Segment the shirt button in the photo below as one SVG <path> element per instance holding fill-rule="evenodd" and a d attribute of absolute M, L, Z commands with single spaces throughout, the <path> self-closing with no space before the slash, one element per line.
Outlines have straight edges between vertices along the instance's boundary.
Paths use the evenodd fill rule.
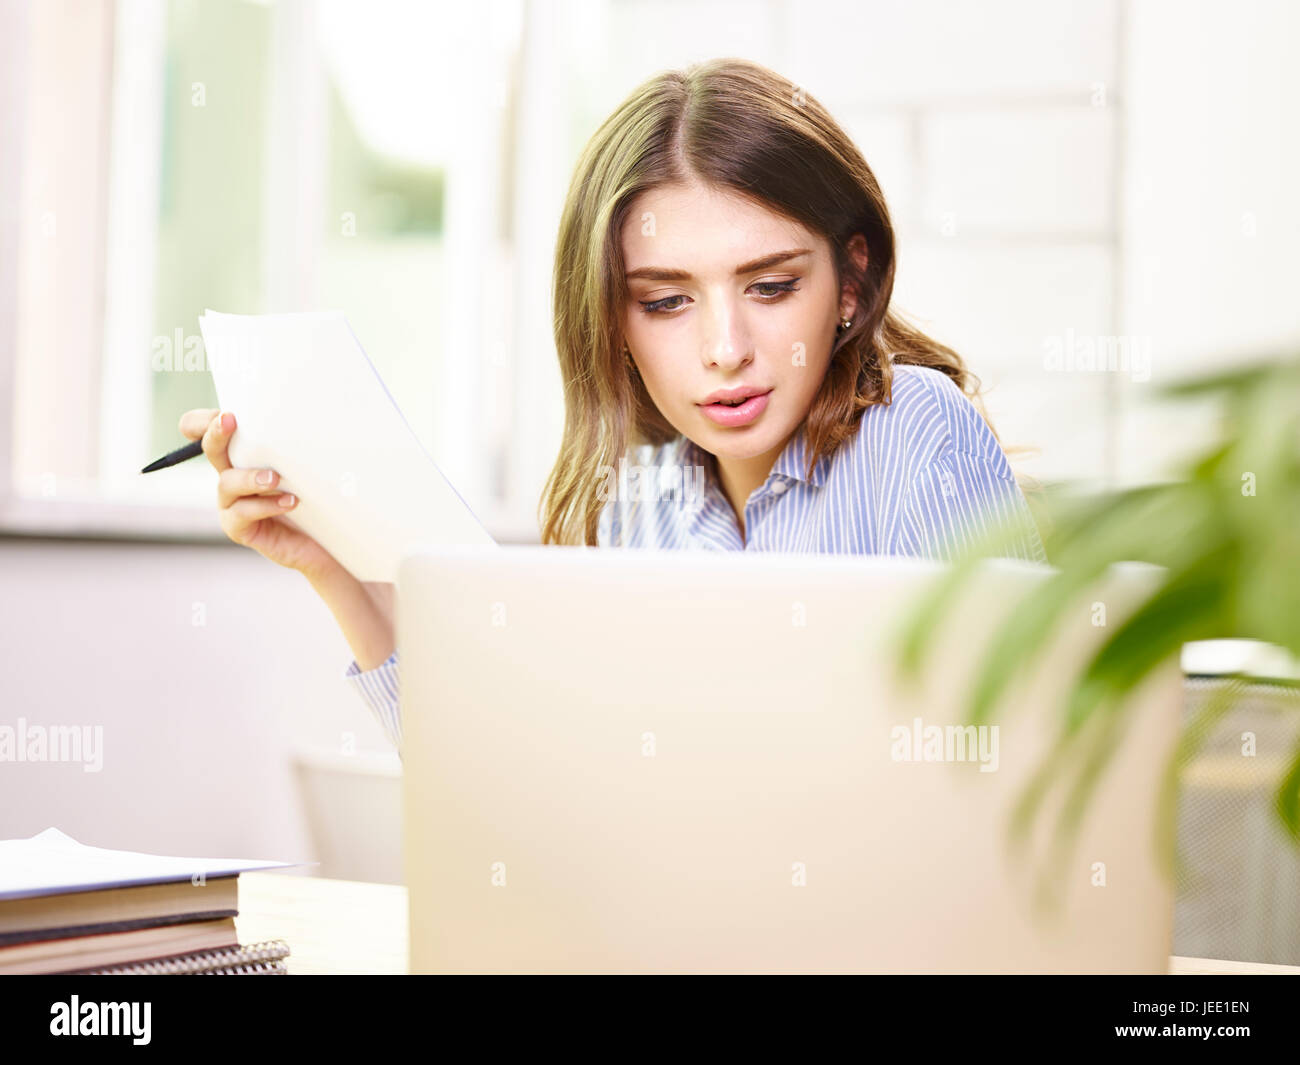
<path fill-rule="evenodd" d="M 788 483 L 783 480 L 778 479 L 771 485 L 771 490 L 773 494 L 778 495 L 783 494 L 789 487 Z"/>

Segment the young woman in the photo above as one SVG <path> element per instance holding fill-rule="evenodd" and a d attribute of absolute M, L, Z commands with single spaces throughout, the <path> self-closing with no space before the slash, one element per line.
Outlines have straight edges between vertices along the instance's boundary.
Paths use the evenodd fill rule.
<path fill-rule="evenodd" d="M 889 309 L 896 261 L 892 226 L 878 184 L 859 151 L 816 100 L 763 66 L 727 58 L 663 74 L 641 85 L 597 131 L 578 161 L 559 228 L 554 275 L 554 331 L 564 385 L 566 419 L 560 453 L 542 496 L 541 543 L 693 549 L 898 554 L 948 559 L 996 521 L 1009 520 L 1024 533 L 1005 553 L 1042 562 L 1046 557 L 1019 485 L 978 400 L 978 383 L 957 354 L 926 336 Z M 356 656 L 345 673 L 401 748 L 391 586 L 360 584 L 317 543 L 275 517 L 297 502 L 277 492 L 275 472 L 233 469 L 226 456 L 234 415 L 192 410 L 180 422 L 218 468 L 222 527 L 230 538 L 304 574 L 331 608 Z M 626 475 L 629 455 L 636 459 L 635 488 Z"/>

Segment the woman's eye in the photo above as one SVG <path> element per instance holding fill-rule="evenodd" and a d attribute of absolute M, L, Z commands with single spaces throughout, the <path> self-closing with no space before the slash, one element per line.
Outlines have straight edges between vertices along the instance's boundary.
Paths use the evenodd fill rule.
<path fill-rule="evenodd" d="M 779 282 L 763 282 L 757 283 L 754 287 L 758 289 L 765 289 L 776 290 L 773 292 L 759 293 L 768 299 L 773 299 L 783 294 L 790 292 L 797 291 L 797 279 Z"/>
<path fill-rule="evenodd" d="M 676 295 L 656 301 L 650 302 L 641 302 L 641 306 L 644 311 L 651 314 L 663 311 L 671 311 L 679 309 L 676 306 L 672 307 L 666 306 L 674 300 L 682 300 L 686 298 L 680 295 Z"/>
<path fill-rule="evenodd" d="M 798 278 L 787 281 L 773 282 L 760 282 L 750 287 L 756 290 L 764 290 L 758 293 L 763 302 L 774 302 L 785 294 L 797 291 Z M 654 301 L 640 301 L 641 308 L 646 314 L 671 313 L 679 310 L 681 305 L 673 301 L 682 301 L 688 298 L 679 294 Z"/>

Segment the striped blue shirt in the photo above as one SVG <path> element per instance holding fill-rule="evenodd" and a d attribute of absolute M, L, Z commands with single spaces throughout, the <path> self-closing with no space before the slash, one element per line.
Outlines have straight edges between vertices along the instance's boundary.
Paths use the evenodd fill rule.
<path fill-rule="evenodd" d="M 708 455 L 684 436 L 664 445 L 630 449 L 626 469 L 611 473 L 606 485 L 612 490 L 599 518 L 598 546 L 662 549 L 904 555 L 947 561 L 995 522 L 1012 521 L 1024 532 L 1001 554 L 1046 563 L 1043 545 L 1005 454 L 974 404 L 945 373 L 928 367 L 895 364 L 891 402 L 867 408 L 856 434 L 807 472 L 807 442 L 801 429 L 785 447 L 764 483 L 752 492 L 744 506 L 744 535 L 720 486 L 708 474 Z M 399 667 L 397 651 L 385 663 L 365 672 L 353 661 L 344 673 L 400 751 Z"/>

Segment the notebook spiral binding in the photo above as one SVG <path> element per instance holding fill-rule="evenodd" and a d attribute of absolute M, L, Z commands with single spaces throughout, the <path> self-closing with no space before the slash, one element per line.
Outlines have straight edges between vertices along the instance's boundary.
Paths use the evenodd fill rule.
<path fill-rule="evenodd" d="M 228 948 L 214 949 L 176 956 L 82 971 L 82 975 L 288 975 L 283 959 L 291 954 L 288 945 L 284 940 L 270 940 L 263 942 Z"/>

